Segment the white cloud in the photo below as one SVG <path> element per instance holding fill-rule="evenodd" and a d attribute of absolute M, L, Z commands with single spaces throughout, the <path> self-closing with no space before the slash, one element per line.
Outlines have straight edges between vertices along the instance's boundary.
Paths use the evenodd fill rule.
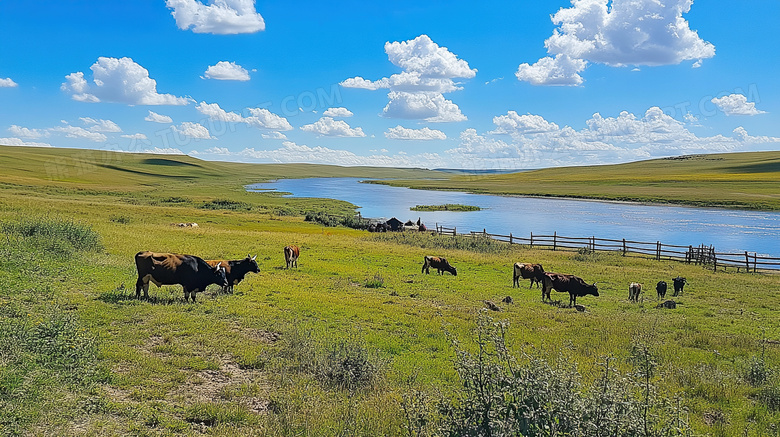
<path fill-rule="evenodd" d="M 498 128 L 490 133 L 505 134 L 530 134 L 557 131 L 559 128 L 557 124 L 549 122 L 539 115 L 534 115 L 528 114 L 524 115 L 520 115 L 515 111 L 508 111 L 507 115 L 497 116 L 493 118 L 493 122 Z"/>
<path fill-rule="evenodd" d="M 0 78 L 0 88 L 6 87 L 10 88 L 11 87 L 16 87 L 19 85 L 10 78 Z"/>
<path fill-rule="evenodd" d="M 122 132 L 122 129 L 114 122 L 110 120 L 99 119 L 95 119 L 88 117 L 81 117 L 80 120 L 85 124 L 89 126 L 89 130 L 93 132 L 110 132 L 108 133 Z"/>
<path fill-rule="evenodd" d="M 332 117 L 341 117 L 343 118 L 352 117 L 354 114 L 346 108 L 342 107 L 337 107 L 335 108 L 329 108 L 323 112 L 323 116 Z"/>
<path fill-rule="evenodd" d="M 90 85 L 82 72 L 72 73 L 66 76 L 67 81 L 60 86 L 63 91 L 71 93 L 74 100 L 93 103 L 102 101 L 120 103 L 131 105 L 188 105 L 193 99 L 166 94 L 158 94 L 156 88 L 156 81 L 149 77 L 149 72 L 130 58 L 117 58 L 99 57 L 97 62 L 90 67 L 93 74 L 93 81 Z"/>
<path fill-rule="evenodd" d="M 178 27 L 183 30 L 191 29 L 195 33 L 228 34 L 253 33 L 266 29 L 263 17 L 255 10 L 255 0 L 211 0 L 209 5 L 204 4 L 197 0 L 166 0 L 166 6 L 173 10 L 172 14 Z"/>
<path fill-rule="evenodd" d="M 477 70 L 470 68 L 467 62 L 459 58 L 445 47 L 440 47 L 426 35 L 420 35 L 416 39 L 400 42 L 386 42 L 385 48 L 389 61 L 405 71 L 376 81 L 367 80 L 360 76 L 347 79 L 340 83 L 342 87 L 375 90 L 382 88 L 390 89 L 388 96 L 390 100 L 383 112 L 383 116 L 394 118 L 423 119 L 430 122 L 444 122 L 463 121 L 467 119 L 456 104 L 444 98 L 443 94 L 463 89 L 453 80 L 457 78 L 470 79 L 476 75 Z"/>
<path fill-rule="evenodd" d="M 209 79 L 241 81 L 249 81 L 250 77 L 247 70 L 234 62 L 221 61 L 214 65 L 208 67 L 205 73 L 205 77 Z"/>
<path fill-rule="evenodd" d="M 526 63 L 520 64 L 515 75 L 520 81 L 526 81 L 534 85 L 567 86 L 573 86 L 580 85 L 583 81 L 582 77 L 578 74 L 586 68 L 587 62 L 581 59 L 574 59 L 564 54 L 558 54 L 555 58 L 549 57 L 542 58 L 534 64 L 530 65 Z"/>
<path fill-rule="evenodd" d="M 441 131 L 432 129 L 425 127 L 421 129 L 413 129 L 405 128 L 400 125 L 389 129 L 385 133 L 385 137 L 389 139 L 406 140 L 443 140 L 447 138 L 445 133 Z"/>
<path fill-rule="evenodd" d="M 761 114 L 766 112 L 757 109 L 754 102 L 748 102 L 747 97 L 741 94 L 732 94 L 718 98 L 714 98 L 710 101 L 715 104 L 718 108 L 728 116 L 737 115 L 749 115 L 749 116 Z"/>
<path fill-rule="evenodd" d="M 215 159 L 249 162 L 288 163 L 310 163 L 346 166 L 413 167 L 431 168 L 444 167 L 446 162 L 436 153 L 425 153 L 414 155 L 399 153 L 395 155 L 379 154 L 365 155 L 358 155 L 350 151 L 334 149 L 319 146 L 315 147 L 301 145 L 286 140 L 280 148 L 269 150 L 260 150 L 253 148 L 247 148 L 239 152 L 232 152 L 224 148 L 211 148 L 197 155 Z"/>
<path fill-rule="evenodd" d="M 133 134 L 129 134 L 121 135 L 122 138 L 126 138 L 136 140 L 146 140 L 148 139 L 146 135 L 142 133 L 137 133 Z"/>
<path fill-rule="evenodd" d="M 9 132 L 16 137 L 34 139 L 49 136 L 49 132 L 44 130 L 36 129 L 31 129 L 15 125 L 11 125 L 8 129 Z"/>
<path fill-rule="evenodd" d="M 11 146 L 37 147 L 54 147 L 48 143 L 32 142 L 28 142 L 18 138 L 0 138 L 0 145 Z"/>
<path fill-rule="evenodd" d="M 148 116 L 143 119 L 146 121 L 158 123 L 163 123 L 167 124 L 172 123 L 172 118 L 168 116 L 159 114 L 154 112 L 150 110 Z"/>
<path fill-rule="evenodd" d="M 281 131 L 285 131 L 292 130 L 292 126 L 285 118 L 272 113 L 266 109 L 262 108 L 247 108 L 247 112 L 251 115 L 247 118 L 242 115 L 234 112 L 228 112 L 224 110 L 216 103 L 209 104 L 205 102 L 202 102 L 195 108 L 200 112 L 205 115 L 211 120 L 233 123 L 243 123 L 257 128 Z"/>
<path fill-rule="evenodd" d="M 184 155 L 184 152 L 177 148 L 163 148 L 155 147 L 151 149 L 144 149 L 137 152 L 137 153 L 154 154 L 179 155 Z"/>
<path fill-rule="evenodd" d="M 382 88 L 389 88 L 388 78 L 384 78 L 377 81 L 372 81 L 359 76 L 347 79 L 343 81 L 338 85 L 347 88 L 354 88 L 372 90 L 376 90 Z"/>
<path fill-rule="evenodd" d="M 48 129 L 52 132 L 57 132 L 64 133 L 67 137 L 72 138 L 76 138 L 89 140 L 95 142 L 105 142 L 107 139 L 106 135 L 98 132 L 93 132 L 83 128 L 68 125 L 64 126 L 60 126 Z"/>
<path fill-rule="evenodd" d="M 444 98 L 442 94 L 438 93 L 415 93 L 392 91 L 388 94 L 390 100 L 383 110 L 383 116 L 391 118 L 416 119 L 422 119 L 428 122 L 455 122 L 468 120 L 466 116 L 462 114 L 458 106 L 451 101 Z"/>
<path fill-rule="evenodd" d="M 555 56 L 543 58 L 532 66 L 523 63 L 517 71 L 517 79 L 528 81 L 536 85 L 576 85 L 582 81 L 577 74 L 585 68 L 585 64 L 570 65 L 570 61 L 585 61 L 613 66 L 640 65 L 656 66 L 677 64 L 689 60 L 695 61 L 693 68 L 700 67 L 702 59 L 713 57 L 715 53 L 714 45 L 701 39 L 682 15 L 690 11 L 693 0 L 611 0 L 572 0 L 572 8 L 562 8 L 550 18 L 557 27 L 544 44 L 549 54 Z"/>
<path fill-rule="evenodd" d="M 361 127 L 351 128 L 344 120 L 335 120 L 330 117 L 323 117 L 319 120 L 312 124 L 305 125 L 300 127 L 301 130 L 314 133 L 321 136 L 342 137 L 366 137 Z"/>
<path fill-rule="evenodd" d="M 216 139 L 211 136 L 207 128 L 200 124 L 191 122 L 184 122 L 179 126 L 172 126 L 172 131 L 182 136 L 194 139 Z"/>
<path fill-rule="evenodd" d="M 287 139 L 286 135 L 280 132 L 276 131 L 273 131 L 269 132 L 260 134 L 262 138 L 266 139 L 270 139 L 285 140 Z"/>

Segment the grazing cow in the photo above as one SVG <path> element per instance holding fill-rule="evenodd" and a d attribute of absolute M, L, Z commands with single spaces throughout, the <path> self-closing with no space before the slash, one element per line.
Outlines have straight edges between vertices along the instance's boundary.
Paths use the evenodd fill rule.
<path fill-rule="evenodd" d="M 561 274 L 549 272 L 545 272 L 545 274 L 542 290 L 542 298 L 544 302 L 545 295 L 550 300 L 550 290 L 554 289 L 559 292 L 568 292 L 570 296 L 570 307 L 576 306 L 576 298 L 589 295 L 599 296 L 598 289 L 595 283 L 589 285 L 582 279 L 573 275 Z"/>
<path fill-rule="evenodd" d="M 425 256 L 424 258 L 424 262 L 421 273 L 424 272 L 428 274 L 431 267 L 437 269 L 439 274 L 443 274 L 443 271 L 446 271 L 450 273 L 454 276 L 457 276 L 457 271 L 455 267 L 451 266 L 445 258 L 441 257 Z"/>
<path fill-rule="evenodd" d="M 228 283 L 228 287 L 223 287 L 222 292 L 225 293 L 233 293 L 233 287 L 241 282 L 244 278 L 246 274 L 250 272 L 255 273 L 259 273 L 260 271 L 259 267 L 255 260 L 257 256 L 251 257 L 248 254 L 245 259 L 239 260 L 205 260 L 209 265 L 213 267 L 220 265 L 224 266 Z"/>
<path fill-rule="evenodd" d="M 684 285 L 687 284 L 686 278 L 685 278 L 678 276 L 677 277 L 673 279 L 674 292 L 673 296 L 677 296 L 683 292 Z"/>
<path fill-rule="evenodd" d="M 297 260 L 299 256 L 300 251 L 298 246 L 294 245 L 289 245 L 284 247 L 284 253 L 286 264 L 286 268 L 298 267 Z"/>
<path fill-rule="evenodd" d="M 666 297 L 665 296 L 667 289 L 667 283 L 664 281 L 659 281 L 656 286 L 656 288 L 658 299 L 662 299 Z"/>
<path fill-rule="evenodd" d="M 638 302 L 639 300 L 640 295 L 642 291 L 642 284 L 633 282 L 629 285 L 629 301 L 634 302 Z"/>
<path fill-rule="evenodd" d="M 136 298 L 140 298 L 141 288 L 144 292 L 144 297 L 148 298 L 149 281 L 158 286 L 179 284 L 183 286 L 185 302 L 191 296 L 194 303 L 198 291 L 204 291 L 209 284 L 217 284 L 224 288 L 228 286 L 225 268 L 221 263 L 213 267 L 197 256 L 166 253 L 156 253 L 148 251 L 141 251 L 134 256 L 138 273 L 138 279 L 136 285 Z"/>
<path fill-rule="evenodd" d="M 530 283 L 529 288 L 531 288 L 535 281 L 538 289 L 543 280 L 544 276 L 544 270 L 541 264 L 514 263 L 513 287 L 519 287 L 519 278 L 530 279 Z"/>

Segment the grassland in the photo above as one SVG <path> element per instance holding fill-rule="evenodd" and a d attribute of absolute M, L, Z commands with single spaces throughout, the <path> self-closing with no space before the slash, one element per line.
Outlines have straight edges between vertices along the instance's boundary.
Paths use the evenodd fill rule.
<path fill-rule="evenodd" d="M 376 235 L 341 227 L 325 227 L 303 221 L 305 212 L 349 213 L 352 206 L 343 202 L 284 198 L 275 193 L 246 193 L 244 184 L 287 175 L 400 176 L 394 170 L 291 166 L 259 166 L 204 162 L 186 157 L 106 154 L 86 151 L 0 148 L 0 381 L 0 432 L 4 435 L 314 435 L 319 436 L 458 435 L 466 416 L 458 407 L 478 402 L 467 377 L 480 374 L 486 387 L 499 380 L 511 386 L 515 380 L 540 382 L 522 393 L 572 392 L 581 379 L 583 394 L 579 407 L 625 382 L 625 401 L 653 395 L 653 415 L 679 413 L 691 427 L 662 435 L 779 436 L 780 404 L 777 370 L 780 359 L 780 278 L 772 275 L 714 272 L 690 265 L 607 254 L 535 250 L 485 241 L 405 234 Z M 248 276 L 231 295 L 217 294 L 216 287 L 198 296 L 198 303 L 184 303 L 181 287 L 150 288 L 150 300 L 135 300 L 133 255 L 140 250 L 170 251 L 232 260 L 256 254 L 262 272 Z M 581 298 L 588 312 L 541 303 L 538 289 L 512 288 L 511 267 L 515 261 L 541 262 L 547 270 L 578 274 L 590 282 L 599 281 L 600 296 Z M 647 285 L 681 275 L 689 280 L 677 310 L 655 309 L 655 298 L 647 294 L 642 304 L 627 303 L 627 284 L 633 280 Z M 502 312 L 489 312 L 493 320 L 509 323 L 504 335 L 512 359 L 503 360 L 501 343 L 486 341 L 483 335 L 497 326 L 484 316 L 485 300 L 500 305 Z M 445 255 L 458 269 L 458 276 L 419 273 L 425 254 Z M 302 247 L 298 269 L 283 269 L 282 246 L 292 243 Z M 498 378 L 505 363 L 525 372 L 511 381 Z M 539 410 L 564 414 L 550 396 Z M 437 177 L 435 173 L 416 171 L 408 178 Z M 177 228 L 178 222 L 197 222 L 198 228 Z M 508 295 L 514 303 L 500 303 Z"/>
<path fill-rule="evenodd" d="M 395 180 L 380 182 L 392 185 L 424 189 L 451 190 L 504 195 L 549 196 L 674 204 L 707 207 L 759 210 L 780 210 L 780 152 L 754 152 L 727 154 L 695 155 L 665 159 L 659 159 L 615 165 L 553 168 L 509 174 L 487 175 L 459 175 L 443 180 Z"/>

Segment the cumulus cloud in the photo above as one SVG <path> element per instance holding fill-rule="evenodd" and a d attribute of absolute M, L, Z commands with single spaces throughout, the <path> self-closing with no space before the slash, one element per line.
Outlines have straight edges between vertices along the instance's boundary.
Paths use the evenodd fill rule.
<path fill-rule="evenodd" d="M 65 126 L 60 126 L 48 129 L 49 131 L 62 133 L 66 135 L 66 137 L 73 138 L 84 139 L 95 142 L 105 142 L 107 139 L 106 135 L 99 132 L 95 132 L 79 127 L 67 125 Z"/>
<path fill-rule="evenodd" d="M 269 132 L 260 134 L 262 138 L 266 139 L 270 139 L 285 140 L 287 139 L 286 135 L 280 132 L 276 131 L 273 131 Z"/>
<path fill-rule="evenodd" d="M 109 102 L 122 103 L 130 105 L 188 105 L 193 99 L 166 94 L 158 94 L 156 81 L 149 77 L 149 72 L 130 58 L 117 58 L 99 57 L 97 62 L 90 67 L 93 74 L 93 80 L 90 84 L 85 78 L 83 72 L 75 72 L 66 76 L 66 82 L 62 84 L 61 89 L 72 94 L 74 100 L 91 103 L 102 102 Z"/>
<path fill-rule="evenodd" d="M 10 78 L 0 78 L 0 88 L 5 87 L 9 87 L 7 88 L 13 87 L 17 87 L 18 85 L 17 83 Z"/>
<path fill-rule="evenodd" d="M 0 145 L 11 146 L 36 147 L 54 147 L 48 143 L 34 142 L 30 142 L 17 138 L 0 138 Z"/>
<path fill-rule="evenodd" d="M 425 127 L 421 129 L 413 129 L 405 128 L 400 125 L 389 129 L 385 133 L 385 137 L 389 139 L 406 140 L 443 140 L 447 138 L 445 133 L 441 131 L 432 129 Z"/>
<path fill-rule="evenodd" d="M 15 125 L 11 125 L 8 129 L 9 132 L 16 137 L 26 138 L 31 139 L 35 139 L 43 137 L 49 136 L 49 132 L 45 130 L 35 129 L 31 129 Z"/>
<path fill-rule="evenodd" d="M 83 117 L 79 119 L 86 125 L 87 125 L 89 130 L 93 132 L 107 132 L 109 133 L 122 132 L 122 129 L 114 122 L 110 120 L 99 119 L 95 119 L 88 117 Z"/>
<path fill-rule="evenodd" d="M 462 89 L 454 79 L 470 79 L 476 75 L 477 70 L 471 68 L 465 60 L 459 58 L 445 47 L 441 47 L 424 34 L 414 39 L 400 42 L 387 42 L 384 47 L 389 61 L 404 70 L 402 72 L 374 81 L 358 76 L 340 82 L 341 87 L 373 90 L 382 89 L 389 89 L 388 97 L 390 101 L 384 109 L 382 115 L 386 117 L 395 118 L 421 119 L 431 122 L 444 122 L 463 121 L 467 119 L 456 104 L 444 98 L 443 94 Z"/>
<path fill-rule="evenodd" d="M 714 98 L 710 101 L 715 104 L 720 111 L 724 112 L 727 116 L 738 115 L 746 115 L 750 116 L 764 113 L 766 112 L 757 109 L 754 102 L 748 102 L 747 97 L 741 94 L 732 94 L 718 98 Z"/>
<path fill-rule="evenodd" d="M 154 112 L 150 110 L 149 113 L 144 119 L 146 121 L 158 123 L 163 123 L 167 124 L 172 123 L 172 118 L 168 116 L 159 114 Z"/>
<path fill-rule="evenodd" d="M 191 29 L 195 33 L 228 34 L 254 33 L 265 29 L 265 23 L 263 18 L 256 10 L 254 0 L 210 0 L 209 4 L 204 4 L 197 0 L 166 0 L 166 6 L 170 9 L 174 9 L 171 13 L 174 18 L 179 29 L 184 30 Z"/>
<path fill-rule="evenodd" d="M 209 66 L 204 74 L 206 78 L 211 79 L 222 80 L 245 81 L 249 81 L 250 77 L 247 70 L 234 62 L 221 61 L 212 66 Z"/>
<path fill-rule="evenodd" d="M 682 15 L 690 11 L 693 0 L 670 0 L 663 2 L 655 0 L 584 0 L 572 0 L 572 8 L 562 8 L 550 18 L 557 27 L 544 44 L 550 56 L 541 59 L 533 65 L 521 64 L 516 75 L 520 81 L 528 81 L 535 85 L 578 85 L 583 82 L 578 73 L 585 69 L 586 62 L 603 64 L 612 66 L 643 65 L 653 66 L 678 64 L 689 60 L 695 61 L 693 68 L 700 67 L 701 60 L 715 56 L 715 46 L 701 39 Z"/>
<path fill-rule="evenodd" d="M 331 117 L 323 117 L 319 120 L 312 124 L 301 126 L 300 129 L 304 131 L 314 133 L 321 136 L 340 137 L 364 137 L 366 136 L 361 127 L 351 128 L 348 123 L 342 120 L 335 120 Z"/>
<path fill-rule="evenodd" d="M 507 115 L 496 116 L 492 119 L 497 129 L 491 133 L 504 134 L 531 134 L 557 131 L 559 128 L 557 124 L 549 122 L 539 115 L 534 115 L 528 114 L 524 115 L 520 115 L 515 111 L 508 111 Z"/>
<path fill-rule="evenodd" d="M 343 118 L 352 117 L 354 114 L 346 108 L 342 107 L 338 107 L 336 108 L 329 108 L 323 112 L 323 116 L 332 117 L 341 117 Z"/>
<path fill-rule="evenodd" d="M 455 122 L 468 120 L 466 116 L 462 114 L 458 106 L 451 101 L 444 98 L 443 94 L 435 93 L 424 93 L 426 92 L 415 93 L 392 91 L 388 94 L 390 100 L 383 110 L 383 116 L 391 118 L 416 119 L 420 119 L 430 122 Z"/>
<path fill-rule="evenodd" d="M 521 81 L 526 81 L 534 85 L 565 86 L 569 86 L 580 85 L 583 81 L 582 77 L 578 74 L 587 67 L 587 62 L 581 59 L 574 59 L 565 54 L 560 54 L 553 57 L 545 57 L 531 65 L 524 63 L 519 66 L 515 76 Z"/>
<path fill-rule="evenodd" d="M 184 122 L 179 126 L 172 126 L 172 131 L 184 137 L 195 139 L 216 139 L 211 136 L 209 130 L 201 124 L 190 122 Z"/>
<path fill-rule="evenodd" d="M 246 111 L 251 115 L 247 117 L 237 113 L 225 111 L 216 103 L 209 104 L 205 102 L 202 102 L 195 108 L 200 112 L 205 115 L 211 120 L 232 123 L 244 123 L 250 126 L 263 129 L 282 131 L 292 130 L 292 126 L 285 118 L 272 113 L 268 110 L 263 108 L 247 108 Z"/>
<path fill-rule="evenodd" d="M 186 154 L 179 149 L 175 148 L 164 148 L 154 147 L 154 148 L 137 151 L 137 153 L 154 154 L 177 155 L 183 155 Z"/>
<path fill-rule="evenodd" d="M 137 133 L 133 134 L 129 134 L 121 135 L 122 138 L 126 138 L 136 140 L 146 140 L 148 139 L 146 135 L 142 133 Z"/>

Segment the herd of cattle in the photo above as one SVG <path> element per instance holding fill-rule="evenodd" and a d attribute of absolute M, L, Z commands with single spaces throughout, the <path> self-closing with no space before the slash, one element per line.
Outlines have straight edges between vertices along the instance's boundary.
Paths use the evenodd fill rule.
<path fill-rule="evenodd" d="M 149 282 L 153 283 L 159 287 L 163 285 L 182 285 L 186 302 L 190 299 L 194 302 L 197 293 L 205 290 L 208 285 L 215 284 L 221 286 L 223 292 L 232 293 L 233 287 L 241 282 L 248 273 L 259 273 L 260 269 L 256 261 L 256 256 L 249 256 L 240 260 L 205 260 L 193 255 L 188 255 L 142 251 L 135 255 L 138 278 L 136 284 L 136 297 L 140 298 L 141 289 L 148 300 Z M 517 263 L 513 265 L 513 287 L 519 287 L 520 278 L 530 280 L 529 289 L 536 283 L 538 289 L 541 284 L 542 301 L 551 300 L 550 293 L 553 289 L 559 292 L 568 292 L 570 297 L 569 307 L 576 306 L 576 298 L 588 295 L 599 296 L 597 283 L 589 284 L 576 275 L 545 272 L 541 264 Z M 443 257 L 425 256 L 421 273 L 430 274 L 430 268 L 436 269 L 440 275 L 447 272 L 457 277 L 457 269 Z M 296 267 L 300 249 L 294 245 L 284 246 L 283 251 L 287 268 Z M 629 286 L 629 301 L 638 303 L 642 290 L 642 284 L 633 282 Z M 673 279 L 674 295 L 678 297 L 687 281 L 679 276 Z M 660 281 L 655 285 L 659 300 L 665 298 L 668 284 L 664 281 Z"/>

